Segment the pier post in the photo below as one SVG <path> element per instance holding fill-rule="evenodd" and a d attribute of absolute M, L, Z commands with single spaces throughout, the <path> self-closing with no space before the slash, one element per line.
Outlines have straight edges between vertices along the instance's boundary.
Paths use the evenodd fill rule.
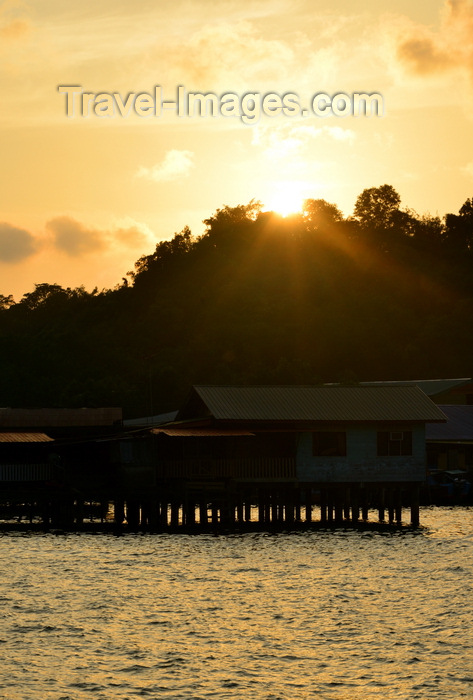
<path fill-rule="evenodd" d="M 385 520 L 385 489 L 381 486 L 378 491 L 378 512 L 379 522 L 384 522 Z"/>
<path fill-rule="evenodd" d="M 320 521 L 325 524 L 327 521 L 327 496 L 326 489 L 321 487 L 320 492 Z"/>
<path fill-rule="evenodd" d="M 258 491 L 258 523 L 263 524 L 265 520 L 265 505 L 264 492 L 262 488 L 261 487 Z"/>
<path fill-rule="evenodd" d="M 251 492 L 247 491 L 245 494 L 244 513 L 244 518 L 245 522 L 250 522 L 251 520 L 251 503 L 252 499 L 251 496 Z"/>
<path fill-rule="evenodd" d="M 368 521 L 369 513 L 369 504 L 370 494 L 367 489 L 362 487 L 361 492 L 361 501 L 362 505 L 361 507 L 362 513 L 362 517 L 363 521 Z"/>
<path fill-rule="evenodd" d="M 278 502 L 277 495 L 273 489 L 271 492 L 271 514 L 270 518 L 272 523 L 276 523 L 278 519 Z"/>
<path fill-rule="evenodd" d="M 295 501 L 298 495 L 298 493 L 295 489 L 291 488 L 287 499 L 286 506 L 286 521 L 289 525 L 293 525 L 295 518 L 294 513 L 294 509 Z"/>
<path fill-rule="evenodd" d="M 271 507 L 270 492 L 266 489 L 265 488 L 264 495 L 264 522 L 266 523 L 270 523 L 271 521 Z"/>
<path fill-rule="evenodd" d="M 207 501 L 206 498 L 205 500 L 201 500 L 199 503 L 199 519 L 200 525 L 207 525 L 208 523 Z"/>
<path fill-rule="evenodd" d="M 166 497 L 164 500 L 161 500 L 160 507 L 160 523 L 162 527 L 167 528 L 168 524 L 168 501 Z"/>
<path fill-rule="evenodd" d="M 342 494 L 338 488 L 335 493 L 335 521 L 339 526 L 343 521 L 343 510 L 342 503 L 343 505 Z"/>
<path fill-rule="evenodd" d="M 392 487 L 390 487 L 387 493 L 388 516 L 389 525 L 390 523 L 391 525 L 394 521 L 394 491 Z"/>
<path fill-rule="evenodd" d="M 352 521 L 354 524 L 358 523 L 360 515 L 359 496 L 359 488 L 357 484 L 351 488 L 351 509 Z"/>
<path fill-rule="evenodd" d="M 170 524 L 173 528 L 178 526 L 179 524 L 179 518 L 180 502 L 174 498 L 171 502 L 171 520 Z"/>
<path fill-rule="evenodd" d="M 327 522 L 332 524 L 334 519 L 334 501 L 332 488 L 327 487 L 326 492 L 327 514 Z"/>
<path fill-rule="evenodd" d="M 312 490 L 310 486 L 306 486 L 305 493 L 305 519 L 306 523 L 310 523 L 312 520 Z"/>
<path fill-rule="evenodd" d="M 140 505 L 138 501 L 132 500 L 126 501 L 126 518 L 128 525 L 130 529 L 138 529 L 140 522 Z"/>
<path fill-rule="evenodd" d="M 187 525 L 193 527 L 196 521 L 195 514 L 195 510 L 196 506 L 193 497 L 186 499 L 185 523 Z"/>
<path fill-rule="evenodd" d="M 114 502 L 114 521 L 115 525 L 120 526 L 122 525 L 125 518 L 125 514 L 124 501 L 121 499 L 116 499 Z"/>
<path fill-rule="evenodd" d="M 243 494 L 239 493 L 238 492 L 237 499 L 237 520 L 239 524 L 243 523 L 244 521 L 244 511 Z"/>
<path fill-rule="evenodd" d="M 352 488 L 348 487 L 344 489 L 343 494 L 343 516 L 345 520 L 350 520 L 351 493 L 351 489 Z"/>
<path fill-rule="evenodd" d="M 396 523 L 400 525 L 402 522 L 402 492 L 401 488 L 395 488 L 395 517 Z"/>
<path fill-rule="evenodd" d="M 416 485 L 412 487 L 411 494 L 411 525 L 414 527 L 419 527 L 420 522 L 419 509 L 419 487 L 420 486 Z"/>
<path fill-rule="evenodd" d="M 296 488 L 294 492 L 295 504 L 295 519 L 297 523 L 301 523 L 301 493 L 299 488 Z"/>

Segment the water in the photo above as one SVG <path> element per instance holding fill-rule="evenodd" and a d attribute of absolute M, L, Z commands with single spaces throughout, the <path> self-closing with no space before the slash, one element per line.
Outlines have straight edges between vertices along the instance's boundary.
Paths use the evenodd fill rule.
<path fill-rule="evenodd" d="M 289 700 L 322 699 L 337 700 L 473 698 L 473 509 L 431 508 L 420 512 L 424 530 L 417 533 L 329 532 L 321 531 L 289 534 L 183 535 L 6 534 L 0 536 L 2 571 L 0 587 L 0 700 L 134 700 L 138 698 Z"/>

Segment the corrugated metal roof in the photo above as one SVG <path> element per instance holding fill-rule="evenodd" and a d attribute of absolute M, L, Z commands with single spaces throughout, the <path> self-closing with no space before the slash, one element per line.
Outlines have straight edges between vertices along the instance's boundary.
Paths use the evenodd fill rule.
<path fill-rule="evenodd" d="M 54 441 L 54 439 L 41 432 L 0 432 L 0 443 L 39 443 L 50 442 Z"/>
<path fill-rule="evenodd" d="M 452 389 L 473 382 L 472 378 L 460 378 L 458 379 L 439 379 L 427 380 L 397 381 L 393 380 L 380 382 L 360 382 L 360 386 L 376 386 L 380 385 L 387 386 L 397 386 L 406 385 L 406 383 L 417 385 L 427 396 L 434 396 L 448 391 Z"/>
<path fill-rule="evenodd" d="M 200 385 L 193 388 L 207 407 L 214 418 L 218 420 L 303 421 L 443 421 L 447 419 L 440 409 L 416 386 L 409 385 L 399 386 L 358 386 L 354 387 L 330 386 L 218 386 Z"/>
<path fill-rule="evenodd" d="M 443 424 L 436 424 L 428 425 L 426 431 L 426 439 L 429 441 L 473 441 L 473 406 L 469 405 L 443 405 L 438 407 L 447 415 L 448 422 Z"/>
<path fill-rule="evenodd" d="M 223 437 L 246 436 L 254 436 L 254 433 L 244 430 L 228 428 L 229 429 L 207 428 L 160 428 L 150 430 L 154 434 L 163 434 L 174 437 Z"/>

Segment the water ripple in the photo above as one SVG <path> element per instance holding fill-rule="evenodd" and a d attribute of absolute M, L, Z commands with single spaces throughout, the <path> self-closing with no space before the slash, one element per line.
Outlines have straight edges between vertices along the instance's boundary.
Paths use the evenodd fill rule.
<path fill-rule="evenodd" d="M 323 700 L 429 700 L 473 697 L 472 639 L 473 603 L 471 579 L 473 555 L 473 513 L 470 509 L 433 508 L 422 511 L 423 530 L 418 533 L 377 534 L 347 531 L 232 535 L 128 535 L 120 538 L 93 535 L 1 534 L 0 606 L 4 623 L 0 640 L 0 700 L 86 700 L 182 699 Z"/>

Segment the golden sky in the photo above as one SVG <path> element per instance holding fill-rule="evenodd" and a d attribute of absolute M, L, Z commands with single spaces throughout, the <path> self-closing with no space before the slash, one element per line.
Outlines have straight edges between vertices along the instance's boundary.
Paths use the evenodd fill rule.
<path fill-rule="evenodd" d="M 473 193 L 473 2 L 469 0 L 265 0 L 212 1 L 98 0 L 69 3 L 62 0 L 0 1 L 0 182 L 0 294 L 13 294 L 16 299 L 42 281 L 67 286 L 114 287 L 142 254 L 152 253 L 157 241 L 168 238 L 188 224 L 195 235 L 204 232 L 202 221 L 223 205 L 245 204 L 254 197 L 268 209 L 302 197 L 324 198 L 351 215 L 356 198 L 364 188 L 390 183 L 401 194 L 402 204 L 420 214 L 456 212 Z M 154 86 L 161 85 L 164 99 L 174 101 L 178 84 L 188 92 L 225 93 L 296 94 L 305 105 L 315 93 L 381 93 L 386 111 L 382 117 L 272 115 L 246 125 L 239 117 L 178 117 L 169 109 L 159 117 L 130 116 L 66 115 L 66 96 L 57 86 L 79 85 L 88 94 L 154 93 Z"/>

